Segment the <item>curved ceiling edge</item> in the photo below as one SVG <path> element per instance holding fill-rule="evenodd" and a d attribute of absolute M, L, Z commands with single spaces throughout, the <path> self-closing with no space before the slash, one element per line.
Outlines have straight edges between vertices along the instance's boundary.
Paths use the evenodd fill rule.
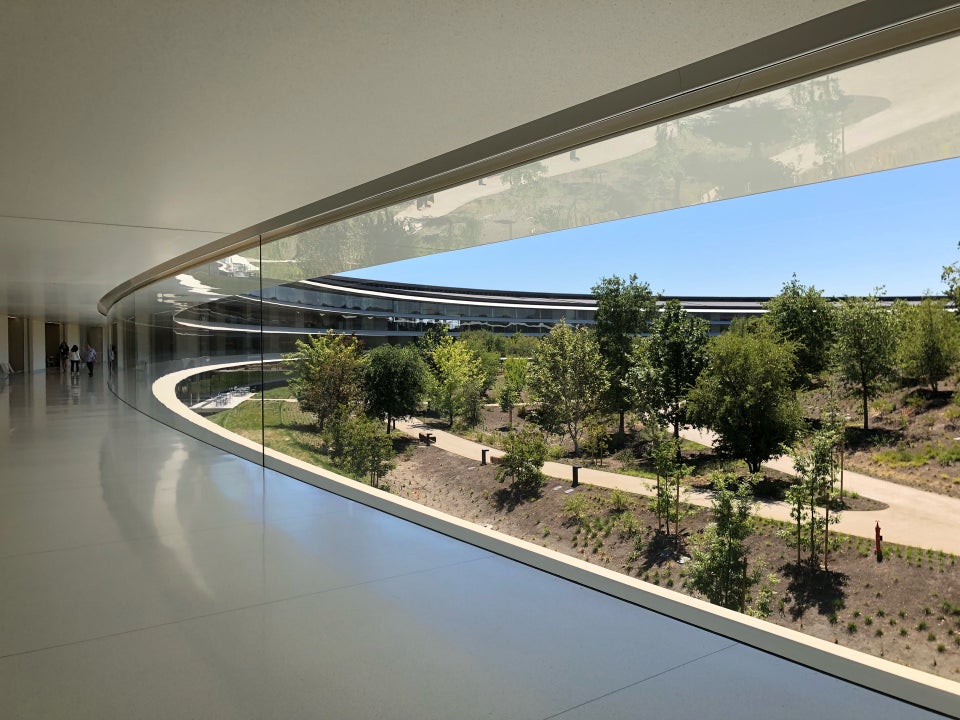
<path fill-rule="evenodd" d="M 925 0 L 903 3 L 896 0 L 867 0 L 794 27 L 519 126 L 283 214 L 200 247 L 150 269 L 118 285 L 99 300 L 98 309 L 104 316 L 118 300 L 156 281 L 202 263 L 276 239 L 470 181 L 594 141 L 724 103 L 960 32 L 960 3 Z"/>

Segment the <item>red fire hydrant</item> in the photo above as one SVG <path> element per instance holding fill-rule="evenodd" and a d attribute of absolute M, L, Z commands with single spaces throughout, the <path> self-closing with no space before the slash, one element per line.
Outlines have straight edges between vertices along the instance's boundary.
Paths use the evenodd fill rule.
<path fill-rule="evenodd" d="M 875 550 L 878 561 L 882 559 L 882 546 L 881 544 L 882 540 L 881 529 L 877 520 L 875 530 Z"/>

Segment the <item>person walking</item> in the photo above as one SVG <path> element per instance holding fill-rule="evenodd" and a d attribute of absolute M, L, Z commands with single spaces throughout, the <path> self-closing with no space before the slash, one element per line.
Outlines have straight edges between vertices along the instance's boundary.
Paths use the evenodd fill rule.
<path fill-rule="evenodd" d="M 69 356 L 71 368 L 71 374 L 79 374 L 81 358 L 78 346 L 75 343 L 70 349 Z"/>
<path fill-rule="evenodd" d="M 60 344 L 58 349 L 60 362 L 61 372 L 65 373 L 67 369 L 67 364 L 69 353 L 69 347 L 65 341 L 66 340 L 62 340 Z"/>
<path fill-rule="evenodd" d="M 89 376 L 93 377 L 94 364 L 96 360 L 97 356 L 96 350 L 88 343 L 85 349 L 85 361 L 89 372 Z"/>

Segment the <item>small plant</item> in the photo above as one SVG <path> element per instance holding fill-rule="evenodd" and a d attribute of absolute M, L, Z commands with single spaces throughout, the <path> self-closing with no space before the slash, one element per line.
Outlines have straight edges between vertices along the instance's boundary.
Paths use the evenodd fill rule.
<path fill-rule="evenodd" d="M 838 618 L 837 613 L 833 612 L 828 615 L 828 620 L 831 625 L 836 625 L 838 622 Z"/>
<path fill-rule="evenodd" d="M 853 635 L 858 631 L 858 627 L 857 622 L 851 621 L 847 623 L 846 629 L 849 634 Z"/>
<path fill-rule="evenodd" d="M 906 617 L 906 612 L 902 609 L 898 611 L 898 614 L 901 619 L 905 619 Z"/>
<path fill-rule="evenodd" d="M 927 641 L 932 642 L 936 640 L 936 636 L 933 632 L 929 632 L 927 636 Z"/>
<path fill-rule="evenodd" d="M 927 622 L 925 621 L 920 621 L 917 625 L 917 630 L 921 632 L 926 631 L 929 627 Z"/>
<path fill-rule="evenodd" d="M 867 626 L 872 626 L 873 622 L 873 621 L 872 617 L 868 616 L 864 619 L 864 624 Z"/>
<path fill-rule="evenodd" d="M 942 643 L 938 643 L 936 648 L 938 653 L 942 653 L 946 651 L 946 646 Z"/>
<path fill-rule="evenodd" d="M 607 497 L 607 503 L 609 506 L 611 511 L 615 513 L 622 513 L 629 509 L 631 504 L 629 495 L 620 489 L 613 489 Z"/>
<path fill-rule="evenodd" d="M 902 627 L 901 627 L 899 631 L 900 636 L 904 637 L 908 635 L 908 632 L 906 628 Z"/>
<path fill-rule="evenodd" d="M 881 637 L 885 634 L 881 628 L 877 628 L 874 633 L 875 637 Z"/>

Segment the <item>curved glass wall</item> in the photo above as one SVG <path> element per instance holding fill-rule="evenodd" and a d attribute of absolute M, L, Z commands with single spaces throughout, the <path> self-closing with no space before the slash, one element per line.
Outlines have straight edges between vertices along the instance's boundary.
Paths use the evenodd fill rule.
<path fill-rule="evenodd" d="M 282 390 L 287 381 L 283 358 L 300 338 L 329 330 L 374 342 L 408 340 L 441 323 L 454 332 L 487 328 L 503 334 L 543 334 L 560 318 L 571 324 L 592 324 L 593 309 L 585 298 L 472 298 L 425 292 L 416 297 L 327 279 L 331 274 L 388 262 L 720 200 L 960 156 L 960 39 L 949 39 L 729 104 L 600 141 L 458 186 L 286 237 L 185 270 L 126 296 L 110 308 L 108 322 L 117 357 L 110 385 L 121 399 L 182 431 L 289 474 L 298 466 L 304 479 L 337 478 L 331 471 L 306 465 L 283 429 L 303 412 Z M 757 312 L 756 302 L 744 298 L 745 305 L 708 309 L 717 329 L 738 315 Z M 222 422 L 224 411 L 240 409 L 243 417 L 234 424 Z"/>

